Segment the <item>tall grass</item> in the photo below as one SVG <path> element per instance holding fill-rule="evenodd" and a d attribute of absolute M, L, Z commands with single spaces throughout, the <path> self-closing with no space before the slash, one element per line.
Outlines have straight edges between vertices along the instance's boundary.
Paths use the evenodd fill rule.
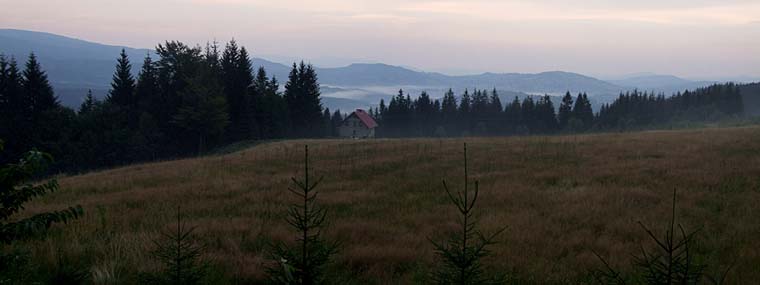
<path fill-rule="evenodd" d="M 31 215 L 79 203 L 89 214 L 63 227 L 53 227 L 47 240 L 30 240 L 14 248 L 28 250 L 39 268 L 56 266 L 56 248 L 69 257 L 85 257 L 91 271 L 111 265 L 125 283 L 138 283 L 137 274 L 160 266 L 146 254 L 160 230 L 175 224 L 170 210 L 181 204 L 185 221 L 195 226 L 198 240 L 207 245 L 203 255 L 228 282 L 251 283 L 266 279 L 267 243 L 293 240 L 293 229 L 282 221 L 295 197 L 286 191 L 294 169 L 303 169 L 303 144 L 309 144 L 310 156 L 319 157 L 313 170 L 327 175 L 320 185 L 319 204 L 330 213 L 330 227 L 324 233 L 326 239 L 346 241 L 326 273 L 350 276 L 344 283 L 379 284 L 406 284 L 425 280 L 438 257 L 426 238 L 459 229 L 447 195 L 441 195 L 440 177 L 461 177 L 461 139 L 382 139 L 362 141 L 322 140 L 287 141 L 264 144 L 225 155 L 138 165 L 58 179 L 63 190 L 34 201 L 22 215 Z M 669 222 L 671 189 L 685 189 L 679 195 L 680 223 L 701 229 L 695 254 L 710 256 L 710 263 L 727 264 L 737 261 L 730 275 L 732 283 L 752 283 L 760 278 L 760 230 L 758 206 L 760 199 L 760 127 L 739 128 L 543 137 L 468 138 L 469 179 L 479 180 L 479 229 L 485 233 L 497 232 L 504 224 L 511 227 L 498 238 L 505 241 L 489 247 L 493 254 L 483 260 L 486 265 L 502 269 L 520 283 L 577 283 L 591 281 L 590 270 L 600 265 L 590 248 L 594 248 L 613 268 L 628 268 L 630 256 L 639 253 L 638 245 L 652 238 L 635 224 L 657 225 Z"/>

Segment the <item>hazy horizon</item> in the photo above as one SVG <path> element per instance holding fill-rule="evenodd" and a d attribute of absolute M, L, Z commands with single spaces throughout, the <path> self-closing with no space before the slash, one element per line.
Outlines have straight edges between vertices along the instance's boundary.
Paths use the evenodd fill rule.
<path fill-rule="evenodd" d="M 614 3 L 598 0 L 580 2 L 567 0 L 515 1 L 476 0 L 472 1 L 336 1 L 288 1 L 272 2 L 237 0 L 201 0 L 137 1 L 125 2 L 82 0 L 60 1 L 29 0 L 24 2 L 0 0 L 0 27 L 47 32 L 99 43 L 151 49 L 164 40 L 178 40 L 194 44 L 216 39 L 222 43 L 232 38 L 250 49 L 253 55 L 277 61 L 302 58 L 324 67 L 340 66 L 355 62 L 377 62 L 454 75 L 490 72 L 508 72 L 531 73 L 556 70 L 576 72 L 602 78 L 609 78 L 644 72 L 702 79 L 747 76 L 760 78 L 760 3 L 742 0 L 718 1 L 630 1 Z"/>

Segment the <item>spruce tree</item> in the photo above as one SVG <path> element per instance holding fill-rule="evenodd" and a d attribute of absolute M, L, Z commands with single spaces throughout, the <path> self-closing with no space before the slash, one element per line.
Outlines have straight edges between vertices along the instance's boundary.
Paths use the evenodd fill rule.
<path fill-rule="evenodd" d="M 558 117 L 559 128 L 563 130 L 567 128 L 570 119 L 572 114 L 573 102 L 574 104 L 573 98 L 569 91 L 568 91 L 562 99 L 562 102 L 559 108 Z"/>
<path fill-rule="evenodd" d="M 298 198 L 299 202 L 291 206 L 288 212 L 287 221 L 291 226 L 297 230 L 296 246 L 289 247 L 284 243 L 277 243 L 272 246 L 272 258 L 275 264 L 267 270 L 270 276 L 271 281 L 278 284 L 322 284 L 323 280 L 325 267 L 337 250 L 337 244 L 329 242 L 324 238 L 323 230 L 327 220 L 327 213 L 325 209 L 318 206 L 316 202 L 317 192 L 316 188 L 322 180 L 323 176 L 315 181 L 310 175 L 308 146 L 305 146 L 304 163 L 304 180 L 299 180 L 294 177 L 290 179 L 296 187 L 287 189 Z"/>
<path fill-rule="evenodd" d="M 533 133 L 537 131 L 537 119 L 536 112 L 535 103 L 532 97 L 528 96 L 522 101 L 521 110 L 521 121 L 530 133 Z"/>
<path fill-rule="evenodd" d="M 227 103 L 230 122 L 228 126 L 228 130 L 229 140 L 238 140 L 250 138 L 254 130 L 253 124 L 254 120 L 252 108 L 254 104 L 249 95 L 249 89 L 252 85 L 254 80 L 249 56 L 245 48 L 238 48 L 237 44 L 233 38 L 226 46 L 221 59 L 221 65 L 223 88 Z"/>
<path fill-rule="evenodd" d="M 162 111 L 156 108 L 161 106 L 157 74 L 156 67 L 149 53 L 147 54 L 143 62 L 141 70 L 138 74 L 137 82 L 135 88 L 135 100 L 137 104 L 139 112 L 146 112 L 155 116 L 156 113 Z"/>
<path fill-rule="evenodd" d="M 499 97 L 497 90 L 494 88 L 491 93 L 491 96 L 489 100 L 490 108 L 490 112 L 495 116 L 499 116 L 503 109 L 503 107 Z"/>
<path fill-rule="evenodd" d="M 322 116 L 321 93 L 316 72 L 311 64 L 306 65 L 303 61 L 298 66 L 294 63 L 287 83 L 285 87 L 285 97 L 288 107 L 288 111 L 290 115 L 290 121 L 294 130 L 294 136 L 299 137 L 312 137 L 317 136 L 321 133 L 314 130 L 319 130 L 320 119 Z"/>
<path fill-rule="evenodd" d="M 88 91 L 84 101 L 83 102 L 80 106 L 78 112 L 79 115 L 84 115 L 93 112 L 97 101 L 92 94 L 92 91 L 88 89 Z"/>
<path fill-rule="evenodd" d="M 204 284 L 208 284 L 208 280 L 204 280 L 208 272 L 209 264 L 201 258 L 206 247 L 198 242 L 195 232 L 195 227 L 189 227 L 182 219 L 180 208 L 177 208 L 177 220 L 173 229 L 162 232 L 160 238 L 153 240 L 154 248 L 151 253 L 152 257 L 162 263 L 163 267 L 161 271 L 141 276 L 141 282 L 148 284 L 185 285 Z"/>
<path fill-rule="evenodd" d="M 516 95 L 512 102 L 508 104 L 505 108 L 505 113 L 504 111 L 505 119 L 505 123 L 508 133 L 518 133 L 518 127 L 522 124 L 521 117 L 522 119 L 521 107 L 521 103 L 518 97 Z"/>
<path fill-rule="evenodd" d="M 0 54 L 0 138 L 5 138 L 9 134 L 9 130 L 14 111 L 10 106 L 10 97 L 7 89 L 9 73 L 9 63 L 3 54 Z"/>
<path fill-rule="evenodd" d="M 29 57 L 23 72 L 23 78 L 22 82 L 25 102 L 31 111 L 32 113 L 32 118 L 38 118 L 42 113 L 53 109 L 59 107 L 59 103 L 57 98 L 54 94 L 53 89 L 49 83 L 46 73 L 42 69 L 35 55 L 32 53 Z"/>
<path fill-rule="evenodd" d="M 471 102 L 472 104 L 471 98 L 467 89 L 465 91 L 461 97 L 458 112 L 459 127 L 461 132 L 465 134 L 469 133 L 470 131 L 472 116 L 472 110 Z"/>
<path fill-rule="evenodd" d="M 575 131 L 585 131 L 589 129 L 593 123 L 593 111 L 590 103 L 585 93 L 580 93 L 576 99 L 575 103 L 572 110 L 572 116 L 570 121 L 574 121 L 576 123 L 569 123 Z"/>
<path fill-rule="evenodd" d="M 332 136 L 337 137 L 339 136 L 339 127 L 341 126 L 343 119 L 343 117 L 340 111 L 341 110 L 336 110 L 332 115 L 331 119 L 332 129 L 333 131 Z"/>
<path fill-rule="evenodd" d="M 445 118 L 449 118 L 455 120 L 457 109 L 457 100 L 451 87 L 444 95 L 441 105 L 441 110 Z"/>
<path fill-rule="evenodd" d="M 111 89 L 106 100 L 111 103 L 120 107 L 129 112 L 136 107 L 136 101 L 134 97 L 135 85 L 135 80 L 132 75 L 131 71 L 132 67 L 127 54 L 124 49 L 122 49 L 112 78 Z"/>
<path fill-rule="evenodd" d="M 439 284 L 503 284 L 503 277 L 495 275 L 489 276 L 482 267 L 481 259 L 491 254 L 487 247 L 495 244 L 494 239 L 507 228 L 501 229 L 490 235 L 485 235 L 477 229 L 477 218 L 474 213 L 474 209 L 479 193 L 479 185 L 477 180 L 474 184 L 474 189 L 470 193 L 467 158 L 467 145 L 464 143 L 464 183 L 462 191 L 451 191 L 444 179 L 443 187 L 449 199 L 456 207 L 460 216 L 459 223 L 461 231 L 453 234 L 446 242 L 440 242 L 430 239 L 442 264 L 433 274 L 432 279 Z"/>
<path fill-rule="evenodd" d="M 19 69 L 17 63 L 13 57 L 11 57 L 4 72 L 3 93 L 5 107 L 0 117 L 0 139 L 6 139 L 5 154 L 0 157 L 0 163 L 9 163 L 21 157 L 22 152 L 26 150 L 31 142 L 32 126 L 31 118 L 32 114 L 31 106 L 28 104 L 23 92 L 23 78 Z"/>

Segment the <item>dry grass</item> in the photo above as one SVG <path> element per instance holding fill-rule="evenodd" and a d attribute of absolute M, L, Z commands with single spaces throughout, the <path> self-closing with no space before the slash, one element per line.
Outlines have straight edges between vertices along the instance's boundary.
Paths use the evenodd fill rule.
<path fill-rule="evenodd" d="M 175 209 L 179 204 L 208 247 L 208 256 L 227 280 L 255 280 L 262 277 L 262 264 L 266 261 L 265 244 L 272 239 L 290 239 L 295 237 L 284 221 L 285 206 L 294 201 L 286 190 L 291 176 L 300 175 L 303 144 L 309 144 L 315 173 L 325 176 L 319 200 L 330 212 L 329 238 L 344 241 L 335 266 L 341 274 L 349 274 L 355 282 L 410 283 L 420 279 L 434 262 L 433 250 L 426 237 L 439 237 L 453 227 L 454 212 L 441 187 L 442 177 L 456 187 L 462 184 L 461 145 L 468 141 L 472 177 L 481 181 L 481 197 L 478 208 L 484 232 L 508 226 L 488 263 L 527 283 L 578 283 L 588 279 L 588 270 L 601 266 L 590 250 L 597 251 L 614 265 L 627 268 L 630 254 L 638 252 L 638 243 L 648 239 L 635 222 L 640 221 L 659 231 L 664 230 L 673 189 L 677 187 L 679 221 L 690 229 L 701 228 L 699 251 L 712 257 L 705 262 L 725 265 L 737 260 L 731 279 L 732 283 L 751 283 L 760 278 L 760 127 L 739 128 L 570 136 L 454 139 L 344 140 L 290 141 L 266 144 L 228 155 L 146 164 L 59 179 L 63 190 L 30 206 L 29 213 L 80 203 L 87 211 L 84 218 L 64 227 L 56 227 L 48 240 L 25 243 L 35 258 L 53 263 L 58 253 L 81 258 L 102 276 L 130 280 L 138 273 L 155 266 L 146 254 L 157 232 L 172 223 Z"/>

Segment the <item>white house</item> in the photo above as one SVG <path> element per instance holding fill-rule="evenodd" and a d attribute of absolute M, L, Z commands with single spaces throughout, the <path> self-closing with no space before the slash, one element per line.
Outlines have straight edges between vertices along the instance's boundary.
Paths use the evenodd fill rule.
<path fill-rule="evenodd" d="M 339 129 L 339 133 L 340 137 L 349 138 L 375 138 L 375 129 L 378 125 L 376 122 L 368 113 L 361 109 L 357 109 L 344 119 Z"/>

